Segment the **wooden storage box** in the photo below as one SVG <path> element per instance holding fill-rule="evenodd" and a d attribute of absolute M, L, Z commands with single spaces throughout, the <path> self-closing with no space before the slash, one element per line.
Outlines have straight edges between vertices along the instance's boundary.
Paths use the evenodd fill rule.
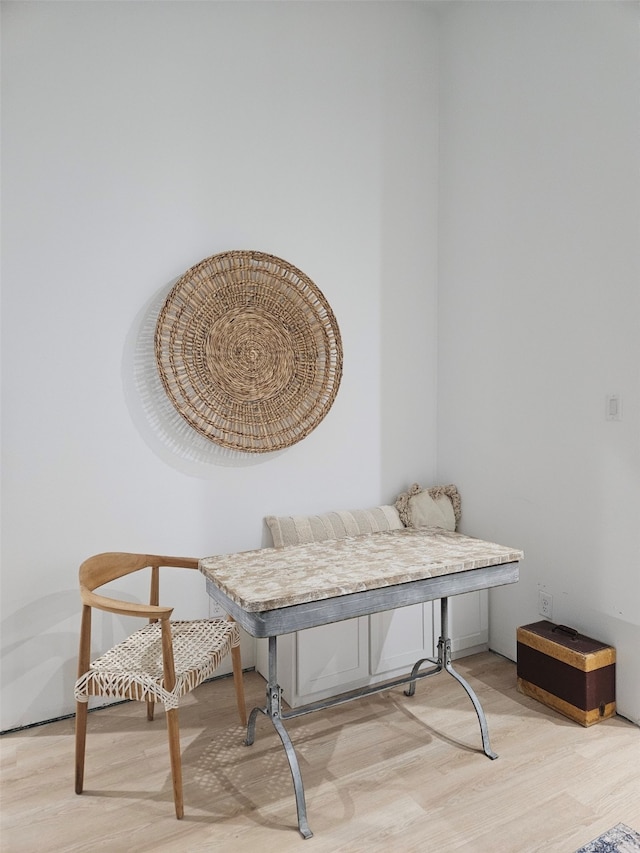
<path fill-rule="evenodd" d="M 519 691 L 538 700 L 584 726 L 589 726 L 614 715 L 616 711 L 615 694 L 615 648 L 580 634 L 572 629 L 546 621 L 541 621 L 517 628 L 517 679 Z"/>

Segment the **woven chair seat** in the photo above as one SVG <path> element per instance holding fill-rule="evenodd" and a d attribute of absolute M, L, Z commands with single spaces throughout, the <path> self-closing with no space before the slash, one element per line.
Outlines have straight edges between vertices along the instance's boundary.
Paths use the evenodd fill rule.
<path fill-rule="evenodd" d="M 168 710 L 178 707 L 180 698 L 213 675 L 229 651 L 241 643 L 237 623 L 220 619 L 201 620 L 171 622 L 176 681 L 172 690 L 166 690 L 163 673 L 161 629 L 159 622 L 148 624 L 92 662 L 88 671 L 76 681 L 74 693 L 77 701 L 87 702 L 90 696 L 98 696 L 159 702 Z"/>

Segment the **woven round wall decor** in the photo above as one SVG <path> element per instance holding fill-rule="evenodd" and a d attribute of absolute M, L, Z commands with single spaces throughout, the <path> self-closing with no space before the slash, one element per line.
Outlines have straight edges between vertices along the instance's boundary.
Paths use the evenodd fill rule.
<path fill-rule="evenodd" d="M 156 360 L 163 386 L 174 407 L 198 433 L 226 448 L 247 453 L 264 453 L 289 447 L 306 437 L 324 419 L 335 399 L 342 376 L 342 345 L 338 325 L 326 298 L 305 274 L 281 258 L 255 251 L 230 251 L 207 258 L 187 271 L 175 284 L 165 302 L 157 322 L 155 336 Z"/>

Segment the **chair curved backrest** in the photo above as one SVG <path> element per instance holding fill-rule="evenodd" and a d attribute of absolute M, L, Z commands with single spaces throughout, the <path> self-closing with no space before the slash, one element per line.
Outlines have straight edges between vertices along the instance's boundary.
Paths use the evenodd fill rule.
<path fill-rule="evenodd" d="M 198 558 L 175 557 L 121 552 L 105 552 L 88 558 L 81 565 L 79 571 L 80 594 L 84 604 L 109 612 L 137 616 L 149 614 L 149 618 L 168 618 L 174 609 L 164 607 L 156 611 L 150 611 L 148 607 L 159 607 L 159 567 L 169 567 L 198 569 Z M 110 582 L 145 568 L 151 568 L 151 585 L 149 606 L 131 603 L 95 594 L 94 590 Z"/>
<path fill-rule="evenodd" d="M 177 709 L 179 698 L 212 675 L 227 654 L 231 654 L 237 703 L 241 722 L 246 725 L 246 712 L 243 687 L 239 628 L 233 620 L 211 619 L 171 622 L 173 607 L 159 605 L 159 571 L 161 567 L 198 568 L 198 559 L 122 552 L 106 552 L 89 557 L 80 565 L 79 578 L 82 612 L 76 688 L 76 792 L 81 794 L 83 786 L 88 698 L 95 695 L 147 701 L 147 718 L 152 721 L 154 702 L 164 703 L 167 718 L 176 816 L 183 817 L 182 780 Z M 91 663 L 91 614 L 93 608 L 114 614 L 148 619 L 150 623 Z M 149 605 L 126 601 L 95 592 L 103 585 L 146 568 L 151 568 Z M 174 636 L 179 645 L 174 654 Z"/>

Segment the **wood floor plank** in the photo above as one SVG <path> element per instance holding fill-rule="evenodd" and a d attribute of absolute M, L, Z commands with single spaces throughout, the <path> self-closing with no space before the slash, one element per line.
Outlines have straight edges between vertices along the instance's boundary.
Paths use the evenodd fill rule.
<path fill-rule="evenodd" d="M 619 716 L 585 729 L 516 691 L 515 664 L 487 652 L 458 661 L 456 667 L 475 689 L 486 711 L 492 745 L 500 757 L 492 762 L 483 754 L 476 714 L 459 684 L 443 674 L 419 683 L 415 696 L 407 697 L 398 689 L 286 722 L 299 758 L 313 839 L 306 842 L 299 836 L 290 771 L 279 739 L 268 720 L 259 714 L 255 745 L 244 746 L 244 729 L 238 724 L 231 677 L 205 684 L 187 698 L 180 711 L 185 803 L 184 820 L 174 818 L 166 727 L 162 712 L 148 724 L 143 703 L 126 703 L 89 714 L 84 794 L 73 792 L 73 719 L 5 735 L 0 741 L 2 781 L 0 848 L 7 853 L 86 853 L 103 850 L 112 853 L 216 853 L 262 849 L 323 853 L 392 853 L 396 850 L 441 853 L 570 853 L 620 821 L 640 829 L 640 729 Z M 246 675 L 247 706 L 264 704 L 264 680 L 254 672 Z"/>

